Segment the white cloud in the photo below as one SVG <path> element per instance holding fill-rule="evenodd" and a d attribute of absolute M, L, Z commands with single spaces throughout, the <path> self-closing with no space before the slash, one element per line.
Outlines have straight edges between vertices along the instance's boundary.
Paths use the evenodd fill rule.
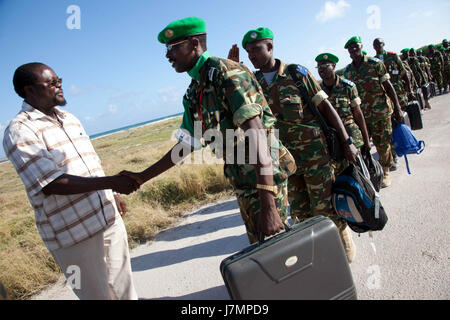
<path fill-rule="evenodd" d="M 417 11 L 410 13 L 408 17 L 411 18 L 427 17 L 431 17 L 435 12 L 433 10 L 429 10 L 427 11 Z"/>
<path fill-rule="evenodd" d="M 338 2 L 327 1 L 324 5 L 321 10 L 316 16 L 316 20 L 322 23 L 324 23 L 330 20 L 338 18 L 342 18 L 350 7 L 350 4 L 343 0 L 336 1 Z"/>
<path fill-rule="evenodd" d="M 108 112 L 112 114 L 116 114 L 118 111 L 118 109 L 116 105 L 112 104 L 111 104 L 109 105 L 108 106 Z"/>
<path fill-rule="evenodd" d="M 170 87 L 166 88 L 162 88 L 157 91 L 158 97 L 160 101 L 160 102 L 165 103 L 173 104 L 174 103 L 180 103 L 183 96 L 184 92 L 178 88 L 173 87 Z"/>

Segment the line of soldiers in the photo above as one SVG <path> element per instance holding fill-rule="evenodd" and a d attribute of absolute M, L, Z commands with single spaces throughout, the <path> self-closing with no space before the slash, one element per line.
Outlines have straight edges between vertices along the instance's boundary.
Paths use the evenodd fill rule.
<path fill-rule="evenodd" d="M 166 57 L 176 72 L 189 74 L 192 80 L 183 98 L 184 113 L 182 123 L 176 135 L 179 142 L 165 156 L 142 172 L 121 171 L 121 174 L 134 178 L 140 185 L 182 162 L 191 152 L 213 144 L 211 139 L 204 139 L 195 133 L 199 122 L 202 135 L 212 129 L 220 131 L 221 146 L 228 146 L 226 131 L 233 130 L 251 131 L 255 129 L 266 131 L 267 135 L 257 135 L 255 139 L 243 140 L 251 144 L 256 141 L 256 146 L 246 146 L 246 150 L 256 150 L 257 164 L 250 163 L 246 154 L 245 163 L 237 163 L 235 157 L 238 141 L 232 144 L 233 148 L 218 153 L 218 148 L 211 148 L 214 153 L 224 159 L 224 173 L 234 190 L 249 240 L 252 243 L 282 230 L 289 214 L 296 223 L 317 215 L 324 215 L 334 221 L 339 230 L 348 261 L 352 261 L 355 255 L 355 247 L 347 223 L 336 215 L 332 206 L 332 184 L 336 176 L 350 163 L 356 162 L 359 150 L 366 152 L 370 150 L 370 137 L 376 147 L 385 176 L 383 182 L 384 187 L 391 185 L 389 171 L 394 164 L 391 140 L 392 120 L 399 122 L 403 121 L 401 109 L 407 100 L 397 96 L 398 81 L 404 81 L 408 93 L 412 93 L 413 85 L 400 58 L 391 59 L 391 55 L 379 49 L 380 55 L 385 61 L 362 54 L 362 42 L 360 37 L 352 37 L 345 45 L 353 61 L 339 75 L 334 71 L 339 58 L 327 52 L 316 57 L 319 73 L 323 80 L 319 84 L 307 68 L 298 64 L 288 64 L 274 57 L 274 34 L 270 29 L 261 27 L 247 32 L 242 39 L 242 47 L 247 51 L 249 59 L 257 71 L 253 72 L 239 60 L 239 48 L 233 44 L 227 59 L 212 56 L 207 49 L 205 21 L 195 16 L 170 22 L 158 35 L 158 41 L 166 45 Z M 345 158 L 342 162 L 332 160 L 320 122 L 312 110 L 312 106 L 316 107 L 328 124 L 336 130 Z M 279 157 L 267 152 L 269 148 L 279 150 Z M 271 133 L 274 128 L 278 129 L 278 138 Z M 399 66 L 395 68 L 389 64 L 390 59 Z M 380 49 L 385 45 L 378 39 Z"/>

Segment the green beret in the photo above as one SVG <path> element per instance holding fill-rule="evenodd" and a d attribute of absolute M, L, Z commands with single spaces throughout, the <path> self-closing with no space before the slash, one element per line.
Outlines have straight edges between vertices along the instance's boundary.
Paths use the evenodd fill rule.
<path fill-rule="evenodd" d="M 443 42 L 448 42 L 447 39 L 443 39 L 442 43 Z"/>
<path fill-rule="evenodd" d="M 443 46 L 439 46 L 438 50 L 439 49 L 441 51 L 445 51 L 445 48 Z"/>
<path fill-rule="evenodd" d="M 367 52 L 363 50 L 362 49 L 362 53 L 365 55 L 367 55 Z"/>
<path fill-rule="evenodd" d="M 362 43 L 361 37 L 359 36 L 355 36 L 351 38 L 346 42 L 346 43 L 344 47 L 346 50 L 350 44 L 353 43 Z"/>
<path fill-rule="evenodd" d="M 419 49 L 415 52 L 419 53 L 423 53 L 424 52 L 420 49 Z"/>
<path fill-rule="evenodd" d="M 431 47 L 435 48 L 435 45 L 433 44 L 431 44 L 427 47 Z"/>
<path fill-rule="evenodd" d="M 415 52 L 415 49 L 414 48 L 410 48 L 409 51 L 411 51 Z"/>
<path fill-rule="evenodd" d="M 191 35 L 200 34 L 206 33 L 206 25 L 204 20 L 200 18 L 194 17 L 190 17 L 179 20 L 171 21 L 158 35 L 158 41 L 165 44 L 174 40 L 178 38 L 187 36 Z"/>
<path fill-rule="evenodd" d="M 271 30 L 267 28 L 260 27 L 255 30 L 251 30 L 246 33 L 243 38 L 242 43 L 242 47 L 245 49 L 247 43 L 250 43 L 258 40 L 267 39 L 272 39 L 274 38 L 274 34 Z"/>
<path fill-rule="evenodd" d="M 408 48 L 403 48 L 405 49 L 401 50 L 401 53 L 408 53 L 410 49 Z"/>
<path fill-rule="evenodd" d="M 334 64 L 338 63 L 339 59 L 338 57 L 330 53 L 321 53 L 323 54 L 319 54 L 315 59 L 316 62 L 324 61 L 328 61 L 334 63 Z"/>

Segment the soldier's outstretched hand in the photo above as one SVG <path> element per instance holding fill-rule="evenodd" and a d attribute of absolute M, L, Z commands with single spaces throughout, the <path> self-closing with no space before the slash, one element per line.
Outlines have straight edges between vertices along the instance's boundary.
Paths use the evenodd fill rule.
<path fill-rule="evenodd" d="M 229 50 L 228 59 L 239 63 L 239 49 L 237 45 L 238 44 L 233 44 L 231 49 Z"/>

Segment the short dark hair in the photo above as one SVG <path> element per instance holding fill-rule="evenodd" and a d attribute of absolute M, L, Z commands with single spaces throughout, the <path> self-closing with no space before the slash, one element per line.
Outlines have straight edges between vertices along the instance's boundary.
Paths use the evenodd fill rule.
<path fill-rule="evenodd" d="M 46 65 L 42 63 L 37 62 L 33 62 L 22 65 L 16 69 L 13 78 L 13 83 L 15 92 L 21 97 L 25 99 L 25 93 L 24 88 L 25 86 L 34 84 L 38 80 L 35 71 L 38 67 L 46 67 Z"/>
<path fill-rule="evenodd" d="M 206 51 L 207 49 L 207 41 L 206 32 L 205 34 L 195 35 L 191 37 L 196 38 L 199 40 L 199 41 L 202 48 L 202 49 Z"/>

